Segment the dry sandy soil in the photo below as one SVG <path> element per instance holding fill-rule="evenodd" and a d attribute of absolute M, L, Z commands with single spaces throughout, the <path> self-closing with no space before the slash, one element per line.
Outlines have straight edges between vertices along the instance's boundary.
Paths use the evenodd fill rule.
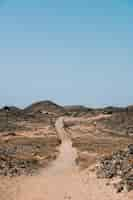
<path fill-rule="evenodd" d="M 78 153 L 82 151 L 87 151 L 91 159 L 96 157 L 98 153 L 101 154 L 108 149 L 113 152 L 115 146 L 118 148 L 122 147 L 122 148 L 131 142 L 131 139 L 127 139 L 122 137 L 113 136 L 109 133 L 105 133 L 99 137 L 100 132 L 97 132 L 97 129 L 94 124 L 93 124 L 95 120 L 101 119 L 103 116 L 98 117 L 87 120 L 83 119 L 67 118 L 62 117 L 57 120 L 55 125 L 58 136 L 62 141 L 62 143 L 59 147 L 60 154 L 56 160 L 51 162 L 47 168 L 40 170 L 39 174 L 32 176 L 22 176 L 14 178 L 9 178 L 1 177 L 0 184 L 0 200 L 64 200 L 97 200 L 98 198 L 102 200 L 129 200 L 133 199 L 133 192 L 128 193 L 124 192 L 120 194 L 116 194 L 115 190 L 110 186 L 106 185 L 107 180 L 98 180 L 90 167 L 82 172 L 76 164 L 74 160 L 78 157 Z M 91 142 L 88 144 L 89 140 Z M 122 144 L 119 146 L 118 144 Z"/>

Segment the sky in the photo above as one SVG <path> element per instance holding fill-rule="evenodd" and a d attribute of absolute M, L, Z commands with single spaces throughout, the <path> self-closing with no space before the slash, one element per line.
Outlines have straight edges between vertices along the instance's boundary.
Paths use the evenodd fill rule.
<path fill-rule="evenodd" d="M 25 0 L 21 1 L 15 0 L 0 0 L 0 106 L 7 105 L 14 105 L 23 107 L 37 101 L 48 99 L 62 105 L 67 105 L 80 104 L 95 107 L 101 107 L 109 105 L 118 106 L 123 106 L 133 104 L 133 91 L 132 87 L 133 73 L 133 23 L 133 0 L 113 0 L 109 1 L 105 0 L 32 0 Z"/>

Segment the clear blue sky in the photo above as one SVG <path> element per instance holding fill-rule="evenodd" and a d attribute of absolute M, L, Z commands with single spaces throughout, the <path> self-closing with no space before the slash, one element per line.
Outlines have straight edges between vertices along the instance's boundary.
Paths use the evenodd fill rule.
<path fill-rule="evenodd" d="M 35 101 L 46 99 L 50 99 L 60 104 L 80 104 L 92 106 L 121 105 L 133 104 L 133 23 L 133 0 L 127 0 L 66 0 L 0 0 L 0 106 L 5 104 L 23 106 L 27 105 Z"/>

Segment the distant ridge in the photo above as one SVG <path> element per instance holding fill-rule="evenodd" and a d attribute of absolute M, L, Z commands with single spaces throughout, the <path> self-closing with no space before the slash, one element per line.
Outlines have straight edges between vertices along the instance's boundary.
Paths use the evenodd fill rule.
<path fill-rule="evenodd" d="M 61 114 L 65 114 L 70 113 L 68 114 L 75 113 L 80 113 L 84 114 L 88 112 L 89 113 L 113 113 L 129 112 L 133 112 L 133 105 L 129 105 L 126 107 L 110 106 L 98 108 L 91 107 L 80 105 L 67 105 L 63 106 L 59 105 L 56 103 L 50 100 L 45 100 L 43 101 L 35 102 L 28 106 L 23 109 L 15 106 L 9 106 L 11 114 L 12 113 L 18 113 L 25 114 L 30 113 L 34 114 L 40 112 L 45 112 Z M 4 112 L 4 107 L 0 108 L 0 112 Z"/>
<path fill-rule="evenodd" d="M 60 114 L 65 112 L 64 108 L 62 106 L 58 105 L 55 103 L 49 100 L 45 100 L 47 101 L 42 101 L 34 103 L 24 109 L 25 112 L 31 113 L 44 112 L 57 113 L 59 114 L 60 112 Z"/>
<path fill-rule="evenodd" d="M 71 105 L 69 106 L 64 106 L 65 109 L 70 112 L 78 112 L 76 111 L 80 112 L 79 111 L 85 112 L 92 111 L 94 110 L 91 108 L 85 107 L 87 106 L 77 105 Z"/>

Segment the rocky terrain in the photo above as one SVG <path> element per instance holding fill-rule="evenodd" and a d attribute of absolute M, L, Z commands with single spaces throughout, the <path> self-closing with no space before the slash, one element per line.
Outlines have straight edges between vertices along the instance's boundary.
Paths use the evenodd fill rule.
<path fill-rule="evenodd" d="M 109 120 L 107 119 L 99 121 L 99 125 L 100 123 L 105 129 L 109 129 L 114 131 L 115 132 L 119 133 L 121 135 L 125 135 L 125 136 L 129 135 L 129 136 L 131 135 L 132 137 L 133 133 L 133 112 L 131 111 L 128 111 L 117 113 L 112 114 L 111 118 Z"/>
<path fill-rule="evenodd" d="M 45 138 L 39 137 L 35 138 L 35 137 L 30 138 L 26 137 L 20 137 L 14 137 L 13 138 L 9 137 L 8 139 L 1 141 L 0 142 L 0 175 L 9 176 L 18 176 L 26 174 L 26 175 L 30 175 L 34 173 L 40 168 L 48 165 L 49 161 L 55 160 L 58 154 L 58 151 L 56 147 L 59 145 L 59 141 L 57 138 L 53 137 L 52 138 L 48 137 L 43 137 Z"/>
<path fill-rule="evenodd" d="M 60 144 L 60 141 L 57 135 L 54 124 L 55 124 L 56 118 L 64 113 L 62 108 L 53 103 L 48 101 L 43 101 L 45 102 L 40 102 L 32 105 L 24 109 L 20 109 L 16 107 L 9 107 L 9 111 L 7 114 L 4 108 L 0 109 L 0 175 L 11 176 L 26 174 L 30 174 L 35 173 L 35 171 L 43 166 L 48 164 L 52 160 L 56 159 L 58 152 L 57 148 Z"/>
<path fill-rule="evenodd" d="M 3 108 L 0 109 L 0 132 L 4 132 L 9 131 L 7 132 L 26 130 L 32 130 L 32 125 L 34 128 L 34 125 L 42 123 L 44 128 L 44 126 L 46 126 L 50 125 L 51 127 L 54 125 L 56 118 L 65 114 L 66 112 L 63 107 L 60 106 L 50 101 L 40 101 L 42 102 L 35 103 L 23 109 L 22 109 L 15 107 L 9 107 L 8 118 L 8 126 L 7 123 L 7 114 L 5 109 Z"/>
<path fill-rule="evenodd" d="M 112 154 L 107 156 L 103 156 L 103 157 L 99 159 L 99 162 L 96 168 L 97 176 L 99 178 L 104 178 L 112 180 L 113 178 L 117 178 L 119 180 L 113 184 L 117 192 L 120 192 L 124 190 L 129 192 L 129 191 L 133 190 L 133 144 L 129 144 L 131 145 L 128 145 L 128 149 L 115 152 Z M 111 184 L 111 181 L 110 182 Z"/>
<path fill-rule="evenodd" d="M 133 118 L 133 111 L 132 106 L 125 108 L 110 107 L 94 109 L 82 106 L 60 106 L 50 101 L 40 101 L 42 102 L 35 103 L 23 109 L 20 109 L 16 107 L 9 107 L 9 110 L 8 114 L 4 108 L 0 108 L 0 178 L 4 184 L 0 185 L 0 194 L 6 194 L 1 196 L 1 200 L 13 199 L 20 200 L 26 199 L 43 200 L 45 195 L 46 200 L 59 199 L 69 199 L 82 200 L 87 199 L 89 194 L 92 193 L 92 197 L 88 198 L 94 200 L 98 198 L 96 197 L 106 193 L 107 195 L 103 196 L 103 200 L 111 199 L 112 200 L 128 200 L 132 194 L 132 171 L 133 165 L 132 148 L 129 149 L 129 145 L 133 144 L 132 130 Z M 117 192 L 125 190 L 127 187 L 127 191 L 131 191 L 126 198 L 123 193 L 119 196 L 115 196 L 115 191 L 111 185 L 115 185 Z M 97 188 L 102 186 L 102 180 L 96 178 L 103 178 L 109 180 L 110 189 L 107 189 L 106 182 L 103 191 Z M 95 166 L 98 162 L 96 170 L 94 166 L 93 173 L 88 169 L 93 165 Z M 27 189 L 30 184 L 34 189 L 33 193 Z M 53 182 L 58 182 L 55 188 L 51 186 Z M 63 184 L 64 186 L 63 192 L 59 192 Z M 81 181 L 82 176 L 88 181 Z M 117 182 L 113 182 L 116 178 L 120 180 Z M 92 174 L 88 179 L 88 172 Z M 92 192 L 90 189 L 83 189 L 82 188 L 92 188 Z M 110 190 L 113 195 L 109 196 Z M 44 186 L 49 189 L 45 191 Z M 68 191 L 65 190 L 69 187 Z M 77 190 L 74 189 L 76 186 Z"/>

